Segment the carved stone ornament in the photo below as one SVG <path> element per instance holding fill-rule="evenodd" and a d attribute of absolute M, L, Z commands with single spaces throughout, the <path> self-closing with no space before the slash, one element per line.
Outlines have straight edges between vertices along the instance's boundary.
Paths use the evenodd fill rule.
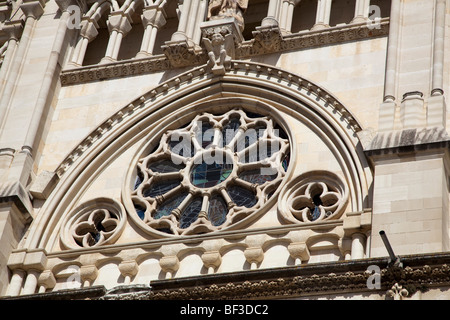
<path fill-rule="evenodd" d="M 120 235 L 124 227 L 126 219 L 125 209 L 120 203 L 112 199 L 106 198 L 98 198 L 89 201 L 76 208 L 66 218 L 63 223 L 60 237 L 63 245 L 68 248 L 85 248 L 94 247 L 106 244 L 113 243 Z"/>
<path fill-rule="evenodd" d="M 235 18 L 223 19 L 202 23 L 201 27 L 203 38 L 203 42 L 207 51 L 208 56 L 207 65 L 207 69 L 216 75 L 220 75 L 224 74 L 231 69 L 231 60 L 235 59 L 235 46 L 237 46 L 244 40 L 238 27 Z"/>
<path fill-rule="evenodd" d="M 254 40 L 255 40 L 254 44 L 254 48 L 261 53 L 270 53 L 275 52 L 280 50 L 282 41 L 282 36 L 280 30 L 277 26 L 270 26 L 266 27 L 256 27 L 256 31 L 253 31 Z"/>
<path fill-rule="evenodd" d="M 319 221 L 339 218 L 344 211 L 348 200 L 348 192 L 346 186 L 337 175 L 326 171 L 312 171 L 301 175 L 287 183 L 280 192 L 278 203 L 278 210 L 282 219 L 287 222 L 294 223 L 316 222 Z"/>

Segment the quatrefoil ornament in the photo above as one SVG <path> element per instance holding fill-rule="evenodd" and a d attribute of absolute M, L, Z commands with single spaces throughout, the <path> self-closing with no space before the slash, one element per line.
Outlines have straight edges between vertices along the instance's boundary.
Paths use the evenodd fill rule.
<path fill-rule="evenodd" d="M 86 214 L 80 218 L 79 222 L 72 227 L 72 234 L 77 244 L 83 247 L 92 247 L 100 244 L 104 242 L 113 235 L 115 230 L 117 227 L 119 222 L 116 216 L 112 213 L 105 209 L 98 209 Z"/>
<path fill-rule="evenodd" d="M 126 220 L 126 215 L 125 210 L 122 204 L 110 198 L 97 198 L 84 203 L 76 208 L 66 216 L 63 223 L 60 238 L 64 247 L 69 248 L 88 248 L 113 243 L 120 235 L 124 227 Z"/>
<path fill-rule="evenodd" d="M 330 172 L 324 171 L 312 171 L 301 175 L 294 179 L 284 186 L 280 193 L 278 204 L 278 210 L 282 218 L 287 222 L 293 223 L 306 222 L 316 222 L 324 220 L 335 219 L 339 218 L 344 211 L 348 200 L 348 196 L 347 187 L 338 176 Z"/>
<path fill-rule="evenodd" d="M 293 197 L 289 205 L 292 215 L 302 222 L 311 221 L 309 222 L 323 220 L 333 215 L 342 199 L 342 195 L 338 192 L 330 190 L 328 185 L 322 182 L 311 182 L 300 187 L 297 193 L 301 195 Z"/>

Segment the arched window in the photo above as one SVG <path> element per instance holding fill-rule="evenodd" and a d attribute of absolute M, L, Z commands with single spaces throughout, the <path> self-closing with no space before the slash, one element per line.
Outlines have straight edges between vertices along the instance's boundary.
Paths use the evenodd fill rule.
<path fill-rule="evenodd" d="M 271 118 L 237 109 L 219 115 L 204 113 L 198 116 L 189 124 L 183 128 L 166 132 L 161 138 L 157 149 L 140 159 L 137 166 L 136 177 L 133 185 L 132 200 L 137 214 L 144 223 L 161 232 L 178 235 L 213 231 L 232 224 L 235 218 L 239 220 L 251 213 L 269 199 L 274 190 L 284 176 L 288 165 L 289 142 L 285 133 Z"/>

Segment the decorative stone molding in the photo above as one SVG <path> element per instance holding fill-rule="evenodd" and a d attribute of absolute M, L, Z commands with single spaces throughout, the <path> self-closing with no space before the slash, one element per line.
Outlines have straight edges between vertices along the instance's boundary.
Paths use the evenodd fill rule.
<path fill-rule="evenodd" d="M 256 52 L 260 52 L 260 54 L 267 53 L 276 52 L 280 51 L 282 41 L 283 41 L 280 29 L 276 26 L 269 26 L 267 27 L 256 27 L 256 31 L 253 31 L 254 40 L 254 44 L 253 49 Z"/>
<path fill-rule="evenodd" d="M 180 264 L 180 262 L 177 256 L 163 256 L 159 261 L 160 266 L 162 270 L 163 271 L 167 273 L 166 278 L 172 278 L 173 275 L 178 271 Z"/>
<path fill-rule="evenodd" d="M 203 41 L 208 53 L 207 69 L 212 71 L 215 75 L 223 75 L 231 66 L 231 60 L 235 58 L 235 46 L 238 46 L 243 41 L 243 37 L 239 28 L 235 20 L 233 19 L 222 19 L 202 23 L 200 27 L 203 35 Z"/>
<path fill-rule="evenodd" d="M 124 227 L 126 219 L 125 211 L 122 205 L 118 202 L 112 199 L 106 198 L 97 198 L 89 201 L 81 205 L 67 215 L 63 222 L 60 236 L 63 246 L 67 248 L 78 248 L 82 247 L 86 248 L 93 247 L 114 242 L 120 235 Z"/>
<path fill-rule="evenodd" d="M 92 285 L 96 279 L 98 275 L 98 270 L 96 266 L 94 265 L 84 265 L 86 266 L 81 266 L 79 271 L 80 273 L 80 278 L 83 283 L 83 287 L 88 287 Z"/>
<path fill-rule="evenodd" d="M 197 65 L 201 63 L 203 59 L 201 55 L 197 54 L 195 48 L 189 45 L 188 41 L 169 41 L 165 43 L 162 47 L 164 54 L 167 58 L 171 66 L 175 68 Z"/>
<path fill-rule="evenodd" d="M 404 289 L 402 286 L 397 283 L 395 283 L 392 287 L 391 289 L 386 292 L 386 295 L 394 299 L 395 300 L 402 300 L 409 295 L 408 290 Z"/>
<path fill-rule="evenodd" d="M 235 50 L 235 59 L 245 59 L 257 55 L 335 44 L 378 37 L 387 36 L 389 28 L 389 18 L 382 18 L 380 22 L 380 28 L 369 28 L 366 23 L 352 24 L 329 28 L 325 30 L 294 34 L 283 36 L 280 41 L 277 27 L 272 26 L 256 29 L 255 34 L 255 39 L 242 42 Z M 174 68 L 199 65 L 207 62 L 207 53 L 203 50 L 198 50 L 189 46 L 187 42 L 180 42 L 167 42 L 163 48 L 164 54 L 142 59 L 133 59 L 101 65 L 81 67 L 74 69 L 67 69 L 62 72 L 60 79 L 63 86 L 107 79 L 151 73 Z"/>
<path fill-rule="evenodd" d="M 56 284 L 56 280 L 54 275 L 52 271 L 50 270 L 44 270 L 39 276 L 38 280 L 39 292 L 44 292 L 49 289 L 53 289 Z"/>
<path fill-rule="evenodd" d="M 146 101 L 153 100 L 160 96 L 164 96 L 170 89 L 188 84 L 197 78 L 204 76 L 206 72 L 205 67 L 199 67 L 181 74 L 161 84 L 135 100 L 121 109 L 101 124 L 93 131 L 77 146 L 73 150 L 61 163 L 55 171 L 61 177 L 72 165 L 82 155 L 99 140 L 113 130 L 116 126 L 134 115 L 146 106 Z M 241 72 L 247 74 L 261 75 L 264 74 L 274 81 L 280 82 L 284 81 L 290 86 L 295 87 L 299 91 L 303 90 L 314 96 L 315 100 L 323 100 L 326 105 L 332 108 L 332 112 L 338 115 L 347 123 L 350 128 L 356 132 L 360 132 L 362 129 L 353 115 L 332 95 L 308 80 L 299 76 L 271 66 L 248 62 L 241 62 L 233 61 L 231 70 L 235 72 Z M 120 72 L 120 65 L 116 65 L 113 70 Z"/>
<path fill-rule="evenodd" d="M 326 171 L 314 171 L 305 173 L 291 180 L 281 189 L 278 201 L 278 211 L 281 217 L 285 222 L 292 223 L 318 222 L 324 220 L 337 219 L 344 213 L 348 199 L 348 192 L 346 186 L 337 175 Z"/>

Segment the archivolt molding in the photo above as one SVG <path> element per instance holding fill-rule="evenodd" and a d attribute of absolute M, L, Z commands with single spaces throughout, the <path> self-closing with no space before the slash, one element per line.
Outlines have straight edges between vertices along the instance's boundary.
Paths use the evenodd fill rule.
<path fill-rule="evenodd" d="M 43 246 L 50 250 L 56 239 L 53 230 L 61 227 L 61 219 L 77 202 L 84 189 L 92 180 L 97 172 L 106 166 L 117 155 L 146 137 L 158 134 L 164 129 L 180 127 L 200 109 L 191 110 L 203 104 L 204 108 L 214 100 L 219 104 L 225 101 L 232 101 L 238 105 L 249 103 L 255 112 L 272 113 L 278 109 L 302 120 L 323 138 L 339 159 L 341 164 L 354 206 L 351 211 L 362 211 L 371 177 L 362 150 L 358 149 L 358 139 L 356 134 L 361 128 L 354 116 L 331 94 L 321 87 L 302 77 L 271 66 L 247 62 L 233 61 L 231 70 L 222 76 L 213 76 L 207 73 L 204 67 L 195 68 L 165 82 L 139 97 L 106 120 L 80 143 L 62 162 L 56 171 L 60 178 L 59 185 L 47 200 L 23 244 L 29 248 Z M 285 125 L 283 118 L 277 118 L 276 121 Z M 175 120 L 173 114 L 178 114 L 180 118 Z"/>

